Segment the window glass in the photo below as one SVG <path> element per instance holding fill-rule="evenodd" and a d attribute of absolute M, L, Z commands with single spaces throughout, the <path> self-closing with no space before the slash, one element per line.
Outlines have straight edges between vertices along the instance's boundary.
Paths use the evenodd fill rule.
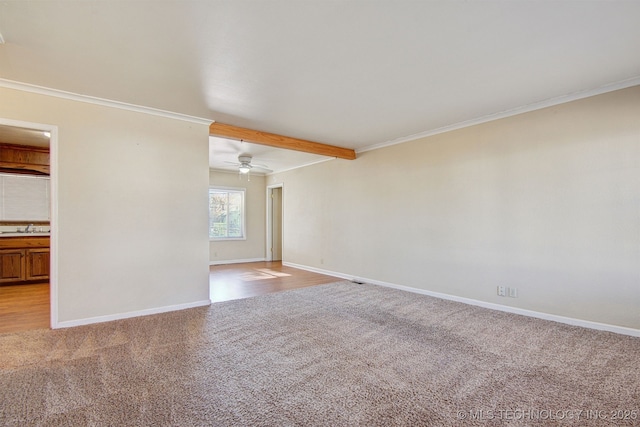
<path fill-rule="evenodd" d="M 245 239 L 245 230 L 244 220 L 245 216 L 244 207 L 245 189 L 232 189 L 210 188 L 209 193 L 209 235 L 210 239 L 218 240 L 227 239 Z"/>

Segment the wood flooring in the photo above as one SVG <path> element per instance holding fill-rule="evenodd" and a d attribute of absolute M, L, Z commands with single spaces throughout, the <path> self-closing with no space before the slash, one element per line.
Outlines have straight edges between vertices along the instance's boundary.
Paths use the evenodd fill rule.
<path fill-rule="evenodd" d="M 261 295 L 269 293 L 335 282 L 341 279 L 334 277 L 283 266 L 281 262 L 260 262 L 254 263 L 219 265 L 210 267 L 210 296 L 212 303 Z M 16 332 L 35 329 L 50 328 L 50 292 L 48 283 L 34 284 L 8 285 L 0 286 L 0 333 Z"/>
<path fill-rule="evenodd" d="M 213 302 L 217 302 L 250 297 L 281 291 L 335 282 L 341 280 L 335 277 L 284 266 L 279 260 L 272 262 L 264 262 L 220 265 L 210 266 L 210 297 Z"/>
<path fill-rule="evenodd" d="M 50 292 L 48 283 L 8 285 L 0 286 L 0 333 L 15 332 L 36 329 L 50 328 Z"/>

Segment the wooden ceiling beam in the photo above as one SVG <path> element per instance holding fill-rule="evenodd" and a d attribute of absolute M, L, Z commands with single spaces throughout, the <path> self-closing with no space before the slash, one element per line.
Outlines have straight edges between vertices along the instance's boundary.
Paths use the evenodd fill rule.
<path fill-rule="evenodd" d="M 215 122 L 210 125 L 209 131 L 211 136 L 227 138 L 237 140 L 280 148 L 293 150 L 350 160 L 356 159 L 356 155 L 355 151 L 351 149 L 310 141 L 254 130 L 221 123 Z"/>

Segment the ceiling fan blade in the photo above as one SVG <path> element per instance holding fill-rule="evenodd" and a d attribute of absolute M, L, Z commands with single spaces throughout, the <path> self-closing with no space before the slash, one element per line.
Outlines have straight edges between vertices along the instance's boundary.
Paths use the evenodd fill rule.
<path fill-rule="evenodd" d="M 239 166 L 240 164 L 241 163 L 226 161 L 223 162 L 231 165 Z"/>

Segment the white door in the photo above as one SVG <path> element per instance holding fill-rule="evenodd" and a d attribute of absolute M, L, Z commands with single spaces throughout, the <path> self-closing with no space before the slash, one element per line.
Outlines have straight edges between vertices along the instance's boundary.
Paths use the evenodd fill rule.
<path fill-rule="evenodd" d="M 283 188 L 282 184 L 272 185 L 267 187 L 267 210 L 266 215 L 267 219 L 266 230 L 266 261 L 281 261 L 283 248 L 283 219 L 284 215 L 283 192 Z"/>
<path fill-rule="evenodd" d="M 283 219 L 282 210 L 282 187 L 272 188 L 272 216 L 271 227 L 272 243 L 271 252 L 273 261 L 282 261 L 282 217 Z"/>

